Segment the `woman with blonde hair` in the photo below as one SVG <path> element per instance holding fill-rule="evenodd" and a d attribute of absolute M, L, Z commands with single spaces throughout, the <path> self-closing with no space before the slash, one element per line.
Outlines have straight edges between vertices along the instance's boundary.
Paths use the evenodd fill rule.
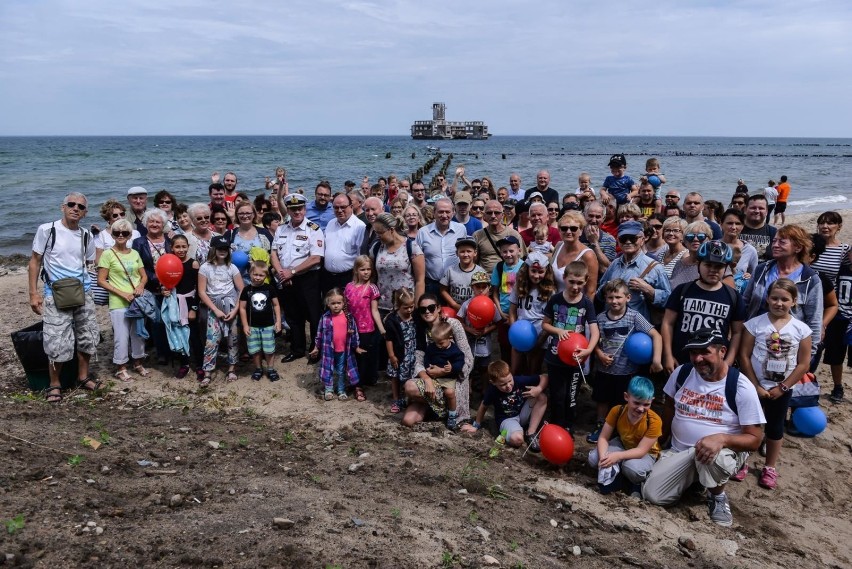
<path fill-rule="evenodd" d="M 584 293 L 590 298 L 594 298 L 597 289 L 599 273 L 599 267 L 597 257 L 593 250 L 585 246 L 579 239 L 586 225 L 586 219 L 581 212 L 573 210 L 565 213 L 559 220 L 558 226 L 562 239 L 553 251 L 551 264 L 554 274 L 562 275 L 566 267 L 573 261 L 582 261 L 588 269 L 588 278 Z M 558 292 L 563 292 L 565 285 L 563 279 L 557 278 L 555 282 Z"/>

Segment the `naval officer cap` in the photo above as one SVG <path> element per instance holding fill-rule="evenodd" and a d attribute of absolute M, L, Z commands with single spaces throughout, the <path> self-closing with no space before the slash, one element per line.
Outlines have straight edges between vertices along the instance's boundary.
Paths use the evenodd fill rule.
<path fill-rule="evenodd" d="M 307 201 L 305 197 L 300 194 L 295 193 L 289 195 L 284 198 L 284 204 L 286 208 L 299 208 L 305 206 Z"/>

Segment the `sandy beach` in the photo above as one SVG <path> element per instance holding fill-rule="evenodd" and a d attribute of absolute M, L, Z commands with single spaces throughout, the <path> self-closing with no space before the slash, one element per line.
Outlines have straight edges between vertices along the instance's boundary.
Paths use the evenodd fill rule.
<path fill-rule="evenodd" d="M 219 372 L 209 390 L 199 391 L 191 375 L 182 381 L 156 370 L 149 377 L 115 385 L 98 400 L 79 392 L 68 394 L 58 410 L 29 397 L 25 378 L 10 341 L 10 333 L 39 321 L 28 305 L 25 266 L 0 266 L 0 296 L 6 299 L 1 324 L 0 430 L 20 439 L 2 439 L 4 449 L 27 474 L 12 483 L 10 470 L 0 475 L 4 519 L 23 513 L 42 547 L 24 548 L 24 538 L 10 538 L 4 549 L 41 567 L 63 561 L 62 541 L 71 545 L 78 564 L 146 558 L 132 548 L 150 548 L 151 540 L 164 539 L 161 551 L 178 551 L 209 520 L 261 518 L 242 535 L 213 524 L 198 542 L 210 546 L 223 566 L 252 566 L 250 559 L 236 554 L 256 548 L 294 563 L 303 557 L 310 567 L 352 558 L 352 566 L 439 566 L 444 551 L 479 566 L 487 553 L 501 560 L 502 566 L 563 567 L 576 544 L 589 567 L 611 567 L 613 558 L 647 567 L 682 565 L 725 567 L 746 563 L 762 567 L 852 567 L 851 526 L 847 505 L 852 499 L 852 414 L 849 402 L 830 404 L 831 382 L 827 367 L 820 366 L 821 406 L 830 420 L 825 433 L 813 439 L 786 436 L 779 466 L 779 488 L 770 492 L 756 485 L 762 458 L 751 458 L 752 474 L 746 481 L 728 485 L 736 524 L 728 530 L 709 523 L 703 501 L 690 500 L 667 510 L 619 496 L 600 496 L 584 460 L 589 446 L 578 436 L 575 459 L 564 469 L 555 468 L 538 459 L 509 449 L 497 460 L 482 458 L 492 443 L 484 432 L 471 439 L 425 425 L 412 432 L 399 426 L 399 417 L 387 413 L 390 397 L 388 383 L 367 389 L 368 402 L 321 402 L 312 369 L 304 363 L 276 364 L 283 377 L 279 383 L 251 382 L 247 364 L 240 368 L 240 381 L 227 385 Z M 102 379 L 112 378 L 112 338 L 106 307 L 100 307 L 99 316 L 103 339 L 93 370 Z M 197 466 L 186 473 L 175 455 L 189 454 L 174 428 L 185 420 L 197 433 Z M 99 453 L 78 443 L 98 421 L 111 426 L 113 441 Z M 277 510 L 299 523 L 291 540 L 268 526 Z M 158 478 L 141 474 L 136 459 L 173 463 Z M 299 452 L 269 463 L 252 463 L 250 477 L 241 461 L 262 460 L 251 452 L 268 453 L 271 444 L 277 453 Z M 815 232 L 818 213 L 788 215 L 788 221 Z M 107 527 L 97 538 L 72 527 L 90 518 Z M 478 491 L 464 482 L 472 467 L 483 480 L 497 480 Z M 211 561 L 199 552 L 196 558 L 167 557 L 154 565 Z M 582 393 L 581 426 L 593 413 L 588 393 Z M 208 440 L 229 438 L 230 451 L 206 448 Z M 264 488 L 274 480 L 287 482 L 286 497 Z M 42 504 L 58 499 L 68 516 L 55 509 L 42 513 Z M 87 457 L 77 470 L 68 466 L 66 454 Z M 852 242 L 852 221 L 839 235 L 842 242 Z M 430 486 L 421 492 L 408 491 L 408 482 Z M 285 432 L 297 434 L 293 446 L 284 446 Z M 276 502 L 245 497 L 255 495 L 279 496 Z M 234 482 L 215 481 L 219 469 Z M 122 511 L 103 522 L 104 511 Z M 845 383 L 852 389 L 852 372 L 845 372 Z M 242 501 L 227 497 L 231 485 Z M 446 469 L 458 466 L 459 472 L 446 476 Z M 61 485 L 48 488 L 48 476 Z M 852 210 L 844 210 L 843 217 L 852 220 Z M 364 479 L 352 474 L 363 467 Z M 197 553 L 204 547 L 185 545 Z M 178 494 L 180 506 L 169 503 Z"/>

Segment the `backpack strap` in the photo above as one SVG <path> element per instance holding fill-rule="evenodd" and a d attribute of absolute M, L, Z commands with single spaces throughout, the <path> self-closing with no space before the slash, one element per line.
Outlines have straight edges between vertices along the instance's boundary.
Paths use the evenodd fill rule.
<path fill-rule="evenodd" d="M 377 240 L 370 247 L 370 255 L 375 263 L 378 253 L 381 245 L 381 241 Z"/>
<path fill-rule="evenodd" d="M 640 279 L 644 279 L 649 272 L 656 266 L 659 264 L 657 261 L 651 261 L 639 276 L 638 278 Z"/>
<path fill-rule="evenodd" d="M 738 408 L 736 398 L 737 394 L 738 380 L 740 372 L 737 368 L 729 365 L 728 373 L 725 380 L 725 395 L 727 403 L 735 415 L 738 415 Z M 693 369 L 692 363 L 682 365 L 677 376 L 675 386 L 675 392 L 681 389 L 684 384 L 686 379 Z"/>

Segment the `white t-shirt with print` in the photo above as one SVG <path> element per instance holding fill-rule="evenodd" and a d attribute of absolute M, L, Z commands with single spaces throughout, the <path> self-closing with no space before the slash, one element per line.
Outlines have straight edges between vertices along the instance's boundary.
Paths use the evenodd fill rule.
<path fill-rule="evenodd" d="M 678 366 L 671 375 L 664 388 L 664 393 L 674 400 L 675 414 L 672 424 L 672 449 L 678 452 L 684 451 L 694 446 L 703 437 L 714 434 L 742 434 L 742 425 L 760 425 L 766 422 L 755 387 L 745 375 L 740 374 L 738 379 L 736 404 L 738 408 L 738 415 L 733 413 L 726 400 L 725 393 L 726 378 L 713 382 L 704 381 L 693 368 L 679 391 L 674 393 L 678 374 L 682 366 Z"/>
<path fill-rule="evenodd" d="M 761 386 L 765 389 L 769 390 L 788 377 L 796 367 L 799 344 L 802 340 L 811 336 L 812 332 L 809 326 L 793 317 L 779 332 L 770 322 L 768 314 L 763 314 L 749 320 L 745 324 L 745 328 L 755 338 L 754 347 L 751 356 L 751 363 Z M 777 333 L 777 338 L 772 337 Z"/>
<path fill-rule="evenodd" d="M 542 329 L 542 322 L 545 315 L 545 309 L 548 302 L 540 300 L 538 287 L 532 288 L 524 298 L 519 299 L 517 293 L 517 286 L 510 292 L 509 299 L 510 304 L 517 305 L 517 314 L 518 320 L 527 320 L 533 323 L 537 333 L 540 334 Z"/>
<path fill-rule="evenodd" d="M 235 265 L 231 264 L 227 265 L 217 265 L 207 262 L 201 266 L 199 272 L 207 278 L 206 291 L 208 296 L 222 296 L 232 293 L 235 289 L 234 278 L 240 275 L 239 270 Z"/>

